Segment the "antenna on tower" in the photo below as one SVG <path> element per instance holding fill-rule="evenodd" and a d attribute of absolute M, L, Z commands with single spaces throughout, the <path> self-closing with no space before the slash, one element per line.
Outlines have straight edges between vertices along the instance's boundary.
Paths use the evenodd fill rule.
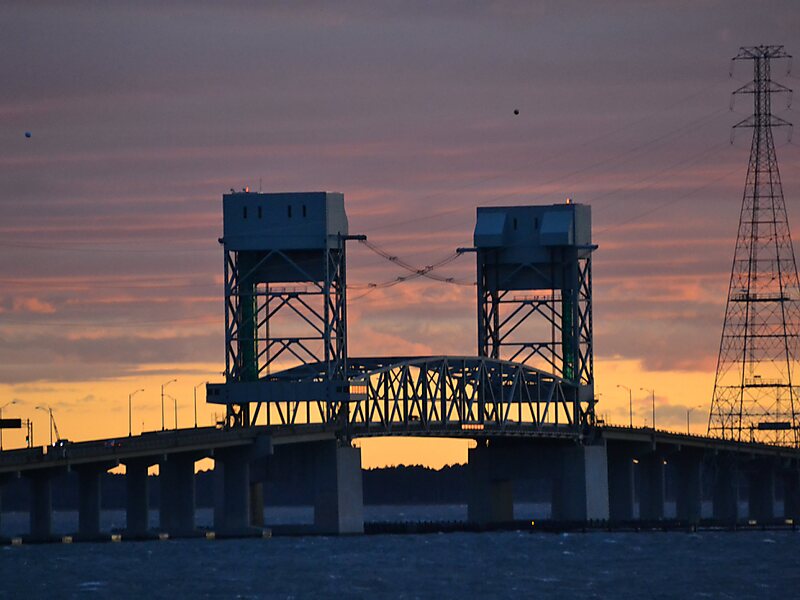
<path fill-rule="evenodd" d="M 796 386 L 797 369 L 800 358 L 800 287 L 772 133 L 772 127 L 791 127 L 790 123 L 772 114 L 771 101 L 773 93 L 792 93 L 789 88 L 771 79 L 771 60 L 791 58 L 780 45 L 742 47 L 733 61 L 750 60 L 753 65 L 753 80 L 734 91 L 734 96 L 752 94 L 754 104 L 753 114 L 734 125 L 734 129 L 753 128 L 753 134 L 718 360 L 708 428 L 709 433 L 728 439 L 800 446 L 800 391 Z"/>

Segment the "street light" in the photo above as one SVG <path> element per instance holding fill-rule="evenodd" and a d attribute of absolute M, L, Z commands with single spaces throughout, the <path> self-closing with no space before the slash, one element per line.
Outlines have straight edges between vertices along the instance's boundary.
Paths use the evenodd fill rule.
<path fill-rule="evenodd" d="M 645 391 L 651 393 L 652 401 L 652 424 L 654 432 L 656 429 L 656 419 L 655 398 L 655 394 L 654 389 L 640 388 L 640 391 Z"/>
<path fill-rule="evenodd" d="M 129 414 L 129 437 L 133 436 L 132 435 L 132 399 L 137 393 L 145 391 L 143 389 L 138 389 L 133 392 L 129 394 L 128 402 Z"/>
<path fill-rule="evenodd" d="M 205 385 L 209 382 L 204 381 L 194 386 L 194 427 L 196 428 L 198 427 L 197 416 L 197 398 L 196 391 L 201 385 Z"/>
<path fill-rule="evenodd" d="M 177 431 L 178 427 L 178 423 L 177 402 L 177 398 L 167 393 L 167 397 L 173 400 L 174 406 L 174 418 L 175 428 Z"/>
<path fill-rule="evenodd" d="M 687 409 L 686 413 L 687 435 L 690 435 L 690 413 L 695 409 L 703 408 L 702 404 L 697 406 L 691 407 Z"/>
<path fill-rule="evenodd" d="M 54 421 L 52 408 L 48 406 L 41 406 L 35 406 L 35 409 L 43 411 L 49 413 L 49 424 L 50 442 L 50 446 L 53 447 L 53 421 Z"/>
<path fill-rule="evenodd" d="M 5 407 L 11 405 L 15 404 L 18 402 L 16 400 L 12 400 L 0 406 L 0 422 L 2 419 L 2 412 Z M 3 428 L 1 424 L 0 426 L 0 450 L 1 452 L 3 448 L 2 443 L 2 436 Z"/>
<path fill-rule="evenodd" d="M 165 389 L 169 384 L 177 381 L 177 379 L 172 379 L 161 385 L 161 397 L 162 427 L 162 431 L 166 430 L 165 429 L 165 412 L 164 405 Z"/>
<path fill-rule="evenodd" d="M 633 413 L 632 408 L 632 392 L 631 388 L 621 384 L 619 384 L 615 387 L 626 389 L 629 393 L 629 424 L 630 428 L 633 428 L 633 421 L 632 417 Z"/>

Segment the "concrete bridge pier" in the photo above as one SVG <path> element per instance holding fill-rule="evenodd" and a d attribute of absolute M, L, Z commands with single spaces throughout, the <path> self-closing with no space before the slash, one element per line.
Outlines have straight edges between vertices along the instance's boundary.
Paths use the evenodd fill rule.
<path fill-rule="evenodd" d="M 265 526 L 264 513 L 264 486 L 263 481 L 251 481 L 249 488 L 249 509 L 250 507 L 249 521 L 251 526 L 257 528 L 262 528 Z"/>
<path fill-rule="evenodd" d="M 570 521 L 609 520 L 609 485 L 607 447 L 603 445 L 578 445 L 560 449 L 560 459 L 555 479 L 552 512 L 552 519 Z"/>
<path fill-rule="evenodd" d="M 640 519 L 649 521 L 656 520 L 663 520 L 665 516 L 665 490 L 666 460 L 662 452 L 654 451 L 642 456 L 639 460 L 640 486 Z"/>
<path fill-rule="evenodd" d="M 509 522 L 514 520 L 513 503 L 513 483 L 508 474 L 502 472 L 504 463 L 508 463 L 501 457 L 503 450 L 479 444 L 476 448 L 470 449 L 468 455 L 469 492 L 468 505 L 468 521 L 481 525 Z"/>
<path fill-rule="evenodd" d="M 101 477 L 109 467 L 102 464 L 94 464 L 81 467 L 77 469 L 79 484 L 79 513 L 78 536 L 86 538 L 97 537 L 100 533 L 101 485 Z"/>
<path fill-rule="evenodd" d="M 52 479 L 56 474 L 55 470 L 36 470 L 28 475 L 30 484 L 30 510 L 29 514 L 30 524 L 30 536 L 35 539 L 48 539 L 52 537 Z"/>
<path fill-rule="evenodd" d="M 739 496 L 739 470 L 734 456 L 718 455 L 715 470 L 713 492 L 713 515 L 715 520 L 734 522 L 739 520 L 739 510 L 738 506 Z"/>
<path fill-rule="evenodd" d="M 676 516 L 678 520 L 696 523 L 701 519 L 703 488 L 703 471 L 702 454 L 691 452 L 683 449 L 673 460 L 676 476 Z"/>
<path fill-rule="evenodd" d="M 241 535 L 250 531 L 250 453 L 248 448 L 240 447 L 219 450 L 214 453 L 216 484 L 214 520 L 214 527 L 217 533 L 224 535 Z"/>
<path fill-rule="evenodd" d="M 171 536 L 187 536 L 195 533 L 195 497 L 194 464 L 197 457 L 192 453 L 185 454 L 168 454 L 160 464 L 160 528 Z"/>
<path fill-rule="evenodd" d="M 364 532 L 363 502 L 363 488 L 361 468 L 361 453 L 360 448 L 339 445 L 334 441 L 315 444 L 315 501 L 314 522 L 315 530 L 321 533 L 340 534 L 360 534 Z"/>
<path fill-rule="evenodd" d="M 609 489 L 607 451 L 605 445 L 590 446 L 572 445 L 557 442 L 550 444 L 539 444 L 481 445 L 469 451 L 469 473 L 470 481 L 468 521 L 482 525 L 512 522 L 514 517 L 513 481 L 527 477 L 549 480 L 551 492 L 551 518 L 555 520 L 570 521 L 605 520 L 609 519 Z"/>
<path fill-rule="evenodd" d="M 2 526 L 2 500 L 4 488 L 7 483 L 18 476 L 14 474 L 5 473 L 0 475 L 0 529 Z"/>
<path fill-rule="evenodd" d="M 749 517 L 760 522 L 771 522 L 775 517 L 776 481 L 776 466 L 772 459 L 753 460 L 748 473 L 749 487 Z"/>
<path fill-rule="evenodd" d="M 610 519 L 614 521 L 629 521 L 634 519 L 635 491 L 635 477 L 633 457 L 632 453 L 625 447 L 616 447 L 608 446 L 609 513 Z"/>
<path fill-rule="evenodd" d="M 800 469 L 796 464 L 791 464 L 783 473 L 784 505 L 784 518 L 793 519 L 797 522 L 800 522 Z"/>
<path fill-rule="evenodd" d="M 151 465 L 149 461 L 145 459 L 133 460 L 125 463 L 126 471 L 125 479 L 126 487 L 126 535 L 132 537 L 140 537 L 146 535 L 149 529 L 149 483 L 148 470 Z"/>

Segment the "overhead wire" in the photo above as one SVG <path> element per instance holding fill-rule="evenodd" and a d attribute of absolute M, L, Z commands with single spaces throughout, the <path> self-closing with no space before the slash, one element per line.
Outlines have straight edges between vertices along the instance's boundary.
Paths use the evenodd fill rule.
<path fill-rule="evenodd" d="M 453 283 L 458 285 L 475 286 L 475 281 L 468 282 L 440 276 L 431 272 L 435 268 L 445 265 L 459 257 L 458 253 L 451 255 L 432 265 L 424 267 L 416 267 L 404 261 L 397 256 L 371 242 L 361 241 L 364 245 L 383 258 L 411 272 L 411 276 L 395 278 L 378 283 L 371 283 L 364 286 L 348 286 L 354 289 L 377 289 L 389 287 L 411 280 L 422 277 L 446 283 Z M 700 152 L 682 158 L 677 162 L 664 169 L 658 170 L 634 182 L 635 185 L 674 171 L 676 167 L 691 163 L 701 156 L 709 158 L 717 155 L 719 150 L 727 148 L 729 144 L 725 142 L 706 147 Z M 652 188 L 652 185 L 633 189 L 622 187 L 614 189 L 594 198 L 595 200 L 619 193 L 639 192 Z M 636 151 L 638 148 L 627 150 L 623 155 Z M 356 300 L 368 295 L 363 294 L 351 299 Z M 708 186 L 703 186 L 691 192 L 692 194 Z M 720 109 L 713 112 L 714 116 L 724 109 Z M 690 124 L 680 129 L 686 129 L 694 125 Z M 640 218 L 651 213 L 646 212 L 641 214 Z M 627 219 L 626 223 L 630 222 L 635 219 Z M 667 136 L 661 136 L 661 140 Z"/>

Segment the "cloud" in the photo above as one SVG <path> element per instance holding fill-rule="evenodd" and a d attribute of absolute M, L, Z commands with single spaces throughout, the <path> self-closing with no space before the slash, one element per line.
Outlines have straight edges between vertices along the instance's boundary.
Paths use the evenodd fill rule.
<path fill-rule="evenodd" d="M 56 312 L 55 307 L 49 303 L 33 297 L 28 297 L 24 298 L 20 297 L 12 298 L 11 305 L 11 310 L 16 313 L 45 314 L 52 314 Z"/>

